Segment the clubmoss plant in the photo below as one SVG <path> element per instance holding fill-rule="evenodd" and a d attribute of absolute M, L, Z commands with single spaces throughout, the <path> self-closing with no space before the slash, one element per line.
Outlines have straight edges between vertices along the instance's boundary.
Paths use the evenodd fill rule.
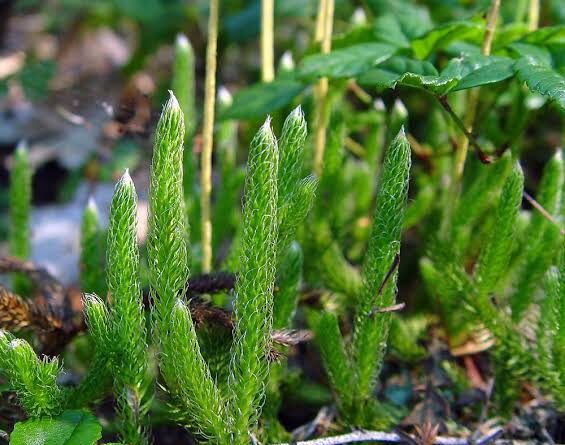
<path fill-rule="evenodd" d="M 126 443 L 135 445 L 147 443 L 144 418 L 147 411 L 148 384 L 147 379 L 147 352 L 145 322 L 139 278 L 139 254 L 137 244 L 137 197 L 132 179 L 127 170 L 115 187 L 110 210 L 108 235 L 107 276 L 110 304 L 109 308 L 113 349 L 113 368 L 120 435 Z"/>
<path fill-rule="evenodd" d="M 92 404 L 98 401 L 105 395 L 111 391 L 113 381 L 112 374 L 113 346 L 112 341 L 112 337 L 110 329 L 111 325 L 110 315 L 107 307 L 103 300 L 94 294 L 86 294 L 83 300 L 83 304 L 86 323 L 88 327 L 88 331 L 94 345 L 94 356 L 87 372 L 87 373 L 76 388 L 68 394 L 66 406 L 72 408 L 81 408 Z"/>
<path fill-rule="evenodd" d="M 276 138 L 272 132 L 269 117 L 252 141 L 249 155 L 243 215 L 243 231 L 240 267 L 235 289 L 234 315 L 235 319 L 233 348 L 229 382 L 229 411 L 233 419 L 233 444 L 244 444 L 248 442 L 248 433 L 250 425 L 256 421 L 259 407 L 262 403 L 268 371 L 267 353 L 272 323 L 273 291 L 275 279 L 277 257 L 276 253 L 278 228 L 277 213 L 277 202 L 278 198 L 277 181 L 279 156 Z"/>
<path fill-rule="evenodd" d="M 26 413 L 31 416 L 36 417 L 56 415 L 62 411 L 63 391 L 56 382 L 61 369 L 58 359 L 39 359 L 29 344 L 24 340 L 15 338 L 7 332 L 0 331 L 0 366 L 18 397 L 19 402 Z"/>
<path fill-rule="evenodd" d="M 171 394 L 174 406 L 182 415 L 180 421 L 214 442 L 224 443 L 229 430 L 224 419 L 222 400 L 201 353 L 193 323 L 189 312 L 182 300 L 189 273 L 187 257 L 187 231 L 182 190 L 183 135 L 184 131 L 183 114 L 175 97 L 172 93 L 163 110 L 157 129 L 151 172 L 148 248 L 151 288 L 153 304 L 152 311 L 154 331 L 154 337 L 160 347 L 160 367 L 167 389 Z"/>
<path fill-rule="evenodd" d="M 473 276 L 469 275 L 462 265 L 453 261 L 453 254 L 447 255 L 441 241 L 430 249 L 430 260 L 421 263 L 424 279 L 448 309 L 464 300 L 472 310 L 467 312 L 457 311 L 457 318 L 447 317 L 448 322 L 464 334 L 471 326 L 484 325 L 494 338 L 495 371 L 499 382 L 521 382 L 529 379 L 537 382 L 544 391 L 551 395 L 558 406 L 562 407 L 565 382 L 556 361 L 550 358 L 562 347 L 562 333 L 556 314 L 562 312 L 562 299 L 557 296 L 556 277 L 561 277 L 562 259 L 562 243 L 559 230 L 563 200 L 564 169 L 562 154 L 559 150 L 546 165 L 536 198 L 546 206 L 552 220 L 547 220 L 547 215 L 533 214 L 524 231 L 520 229 L 519 212 L 523 193 L 523 176 L 519 165 L 515 164 L 505 181 L 499 199 L 490 235 L 480 250 Z M 495 386 L 495 398 L 503 413 L 509 414 L 506 409 L 517 396 L 517 386 L 507 383 Z M 533 325 L 535 340 L 523 335 L 519 327 Z M 537 321 L 532 321 L 531 312 L 534 306 L 541 308 Z M 465 250 L 459 252 L 460 262 L 464 258 Z M 527 286 L 521 274 L 528 274 Z M 545 278 L 545 293 L 540 293 Z"/>
<path fill-rule="evenodd" d="M 27 143 L 20 142 L 15 151 L 13 157 L 13 161 L 10 178 L 9 191 L 9 246 L 10 254 L 17 258 L 24 259 L 28 258 L 30 251 L 29 235 L 30 235 L 29 223 L 31 200 L 31 191 L 32 171 L 29 164 Z M 27 282 L 23 277 L 15 276 L 13 280 L 13 286 L 16 293 L 25 294 L 28 286 Z"/>
<path fill-rule="evenodd" d="M 339 328 L 337 317 L 330 313 L 324 314 L 315 326 L 317 340 L 325 367 L 336 395 L 342 415 L 357 425 L 365 425 L 379 420 L 371 417 L 376 413 L 372 398 L 376 378 L 383 360 L 391 317 L 391 313 L 385 309 L 394 304 L 396 295 L 396 264 L 400 249 L 400 239 L 407 196 L 410 165 L 410 147 L 402 129 L 386 152 L 377 195 L 376 207 L 363 268 L 361 293 L 357 296 L 355 320 L 352 339 L 346 350 Z"/>

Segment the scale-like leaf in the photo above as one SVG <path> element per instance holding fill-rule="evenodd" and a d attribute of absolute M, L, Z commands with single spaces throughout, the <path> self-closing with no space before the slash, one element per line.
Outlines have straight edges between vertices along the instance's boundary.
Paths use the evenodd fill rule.
<path fill-rule="evenodd" d="M 549 67 L 541 65 L 530 58 L 522 58 L 514 64 L 514 69 L 519 80 L 526 83 L 529 89 L 532 91 L 548 97 L 553 100 L 563 109 L 565 109 L 565 77 Z"/>
<path fill-rule="evenodd" d="M 59 416 L 35 419 L 16 423 L 13 433 L 11 435 L 10 445 L 94 445 L 101 437 L 101 426 L 93 415 L 86 411 L 75 410 L 73 411 L 66 411 Z"/>
<path fill-rule="evenodd" d="M 387 59 L 395 53 L 397 48 L 391 45 L 382 43 L 363 43 L 345 48 L 336 50 L 326 54 L 316 54 L 306 57 L 298 70 L 298 76 L 306 80 L 313 80 L 319 77 L 327 77 L 336 79 L 354 77 L 366 71 Z"/>
<path fill-rule="evenodd" d="M 220 112 L 218 117 L 220 120 L 227 119 L 239 119 L 263 116 L 288 104 L 299 94 L 305 89 L 305 85 L 294 80 L 287 79 L 283 80 L 282 79 L 267 83 L 256 84 L 241 90 L 234 96 L 232 105 L 228 108 Z"/>

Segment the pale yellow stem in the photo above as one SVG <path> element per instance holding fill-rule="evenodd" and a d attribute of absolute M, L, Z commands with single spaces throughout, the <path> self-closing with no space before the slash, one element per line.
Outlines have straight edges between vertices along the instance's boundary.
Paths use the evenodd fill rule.
<path fill-rule="evenodd" d="M 274 0 L 261 0 L 261 58 L 262 80 L 264 82 L 271 82 L 274 78 Z"/>
<path fill-rule="evenodd" d="M 537 30 L 539 25 L 540 7 L 540 0 L 530 0 L 529 4 L 528 17 L 528 27 L 529 31 L 533 31 Z"/>
<path fill-rule="evenodd" d="M 205 92 L 204 103 L 203 128 L 203 143 L 201 159 L 201 213 L 202 247 L 202 270 L 205 274 L 211 271 L 212 261 L 212 237 L 211 214 L 212 168 L 213 132 L 215 104 L 216 65 L 217 51 L 218 19 L 218 0 L 210 0 L 209 6 L 208 37 L 206 60 Z"/>
<path fill-rule="evenodd" d="M 316 86 L 315 92 L 316 102 L 315 136 L 314 155 L 314 162 L 313 169 L 316 176 L 321 177 L 324 152 L 326 142 L 327 112 L 327 104 L 328 82 L 328 78 L 321 78 Z M 321 33 L 321 53 L 329 53 L 331 49 L 331 40 L 333 28 L 334 0 L 320 0 L 316 30 L 316 39 Z"/>
<path fill-rule="evenodd" d="M 326 14 L 327 0 L 319 0 L 318 7 L 316 22 L 315 34 L 314 38 L 315 42 L 321 42 L 324 36 L 324 31 L 325 27 L 324 26 Z"/>
<path fill-rule="evenodd" d="M 495 31 L 497 18 L 501 0 L 492 0 L 486 21 L 485 33 L 481 47 L 481 53 L 486 56 L 490 55 Z M 467 94 L 466 113 L 463 120 L 468 133 L 472 133 L 478 104 L 479 100 L 480 88 L 469 89 Z M 458 149 L 455 154 L 454 167 L 453 176 L 454 174 L 454 184 L 457 185 L 461 180 L 468 151 L 469 143 L 468 137 L 465 134 L 460 141 Z"/>

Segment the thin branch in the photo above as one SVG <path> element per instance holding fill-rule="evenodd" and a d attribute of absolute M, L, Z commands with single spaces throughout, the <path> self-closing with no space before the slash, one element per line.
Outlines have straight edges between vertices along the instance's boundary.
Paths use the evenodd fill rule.
<path fill-rule="evenodd" d="M 321 177 L 324 152 L 326 141 L 326 135 L 328 115 L 328 79 L 324 77 L 318 81 L 314 91 L 315 92 L 316 104 L 314 158 L 314 163 L 313 167 L 315 175 Z M 320 6 L 318 16 L 318 21 L 316 31 L 316 39 L 320 38 L 321 32 L 321 53 L 325 54 L 330 52 L 331 48 L 331 39 L 333 27 L 334 4 L 334 0 L 320 0 Z"/>
<path fill-rule="evenodd" d="M 534 198 L 525 191 L 523 191 L 523 195 L 526 200 L 538 211 L 542 214 L 541 215 L 553 224 L 557 226 L 560 230 L 561 235 L 565 235 L 565 230 L 559 227 L 559 225 L 559 223 L 546 211 L 542 205 L 537 202 Z"/>
<path fill-rule="evenodd" d="M 439 102 L 455 123 L 463 134 L 464 134 L 471 145 L 476 149 L 479 160 L 487 165 L 493 161 L 484 151 L 479 144 L 475 136 L 472 132 L 468 131 L 465 125 L 461 119 L 454 111 L 451 107 L 448 101 L 446 96 L 436 96 Z"/>
<path fill-rule="evenodd" d="M 406 438 L 399 434 L 373 431 L 358 431 L 352 433 L 329 437 L 310 440 L 278 444 L 279 445 L 338 445 L 351 443 L 364 442 L 406 443 Z M 474 445 L 485 445 L 489 444 L 498 445 L 513 445 L 526 444 L 527 442 L 507 440 L 496 440 L 503 432 L 502 428 L 495 428 L 487 434 L 474 441 Z M 470 441 L 466 438 L 454 438 L 437 436 L 432 443 L 434 445 L 469 445 Z"/>
<path fill-rule="evenodd" d="M 211 212 L 210 203 L 212 188 L 212 160 L 213 136 L 216 78 L 218 22 L 218 18 L 219 0 L 210 0 L 209 18 L 208 25 L 208 40 L 206 58 L 205 92 L 204 105 L 203 128 L 203 145 L 201 159 L 201 202 L 202 258 L 202 271 L 206 273 L 211 271 L 212 259 L 212 241 Z"/>
<path fill-rule="evenodd" d="M 370 105 L 372 102 L 372 96 L 368 93 L 362 88 L 359 85 L 355 80 L 356 79 L 350 79 L 347 84 L 348 89 L 362 102 L 367 105 Z"/>

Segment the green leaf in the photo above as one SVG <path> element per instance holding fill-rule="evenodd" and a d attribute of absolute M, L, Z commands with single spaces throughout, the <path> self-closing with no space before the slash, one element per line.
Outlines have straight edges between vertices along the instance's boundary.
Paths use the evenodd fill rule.
<path fill-rule="evenodd" d="M 565 43 L 565 25 L 560 25 L 556 26 L 552 26 L 544 27 L 530 33 L 523 37 L 523 41 L 528 43 L 535 44 Z"/>
<path fill-rule="evenodd" d="M 227 119 L 245 119 L 262 116 L 283 107 L 288 104 L 299 94 L 305 89 L 305 85 L 299 82 L 292 80 L 286 79 L 284 80 L 276 80 L 270 83 L 259 83 L 239 91 L 233 98 L 233 104 L 228 108 L 220 112 L 218 117 L 220 120 Z"/>
<path fill-rule="evenodd" d="M 93 415 L 86 411 L 76 410 L 71 411 L 66 411 L 61 415 L 56 417 L 36 419 L 16 423 L 13 433 L 11 435 L 10 445 L 94 445 L 101 437 L 101 426 Z"/>
<path fill-rule="evenodd" d="M 523 57 L 527 57 L 534 60 L 538 63 L 542 65 L 552 66 L 552 59 L 551 54 L 546 47 L 517 42 L 510 45 L 508 47 L 513 54 L 518 58 Z"/>
<path fill-rule="evenodd" d="M 365 0 L 366 8 L 376 16 L 382 14 L 384 10 L 389 14 L 394 15 L 410 40 L 416 37 L 421 36 L 433 28 L 433 23 L 430 16 L 429 10 L 426 6 L 413 4 L 415 3 L 411 1 L 391 0 Z"/>
<path fill-rule="evenodd" d="M 439 48 L 444 47 L 453 41 L 458 40 L 463 40 L 482 31 L 483 27 L 481 24 L 468 21 L 456 21 L 442 25 L 431 30 L 421 37 L 412 41 L 412 48 L 415 56 L 421 59 L 427 58 L 433 51 Z"/>
<path fill-rule="evenodd" d="M 442 94 L 451 88 L 457 83 L 457 79 L 438 76 L 438 72 L 432 64 L 426 61 L 415 60 L 399 56 L 394 56 L 377 67 L 360 76 L 358 80 L 361 85 L 371 86 L 375 86 L 383 88 L 395 88 L 397 84 L 425 89 L 437 94 Z"/>
<path fill-rule="evenodd" d="M 398 17 L 392 14 L 386 14 L 377 18 L 374 23 L 374 33 L 378 40 L 398 47 L 405 48 L 410 47 L 410 39 L 407 34 L 407 30 L 404 25 L 406 23 L 401 23 Z"/>
<path fill-rule="evenodd" d="M 303 61 L 301 66 L 298 70 L 298 76 L 306 80 L 313 80 L 319 77 L 327 77 L 336 79 L 354 77 L 366 71 L 387 59 L 395 53 L 396 48 L 391 45 L 382 43 L 363 43 L 345 48 L 336 50 L 326 54 L 316 54 L 306 57 Z"/>
<path fill-rule="evenodd" d="M 459 82 L 451 91 L 455 91 L 462 90 L 499 82 L 512 77 L 514 74 L 513 66 L 514 62 L 512 59 L 500 57 L 490 57 L 490 63 L 481 66 L 462 78 Z"/>
<path fill-rule="evenodd" d="M 563 109 L 565 109 L 565 79 L 562 75 L 550 68 L 539 64 L 533 59 L 524 57 L 517 61 L 513 67 L 519 80 L 526 83 L 527 87 L 532 91 L 548 97 L 553 100 Z"/>

